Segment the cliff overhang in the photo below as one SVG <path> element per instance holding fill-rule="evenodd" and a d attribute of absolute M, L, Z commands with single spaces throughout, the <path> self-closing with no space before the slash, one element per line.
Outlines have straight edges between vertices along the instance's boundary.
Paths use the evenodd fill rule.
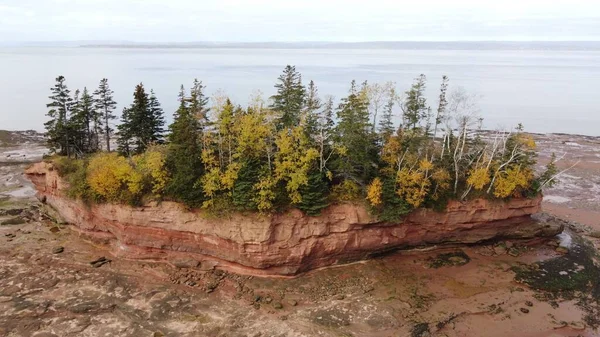
<path fill-rule="evenodd" d="M 320 216 L 310 217 L 297 210 L 269 215 L 236 213 L 225 217 L 211 217 L 201 210 L 191 211 L 175 202 L 149 203 L 141 207 L 110 204 L 89 204 L 66 197 L 67 184 L 59 175 L 52 163 L 42 162 L 33 165 L 26 170 L 26 174 L 36 187 L 39 198 L 58 212 L 62 218 L 87 238 L 108 244 L 113 254 L 127 258 L 172 261 L 182 260 L 197 261 L 200 266 L 214 266 L 240 273 L 269 276 L 290 276 L 318 268 L 365 259 L 383 252 L 429 245 L 456 244 L 472 244 L 484 241 L 506 239 L 525 239 L 553 236 L 563 231 L 562 225 L 534 220 L 531 216 L 541 211 L 541 197 L 529 199 L 512 199 L 507 201 L 473 200 L 465 202 L 451 201 L 444 212 L 422 209 L 411 212 L 401 223 L 384 223 L 377 221 L 362 205 L 348 204 L 333 205 L 324 210 Z"/>

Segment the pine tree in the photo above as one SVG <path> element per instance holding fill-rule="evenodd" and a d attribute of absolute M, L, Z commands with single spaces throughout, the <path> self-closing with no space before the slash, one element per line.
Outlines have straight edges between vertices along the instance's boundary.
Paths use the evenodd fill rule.
<path fill-rule="evenodd" d="M 301 112 L 305 101 L 306 91 L 302 83 L 300 73 L 297 72 L 295 67 L 288 65 L 278 79 L 279 82 L 275 86 L 277 93 L 271 97 L 273 103 L 270 108 L 282 114 L 277 127 L 278 130 L 289 127 L 297 126 L 300 121 Z"/>
<path fill-rule="evenodd" d="M 44 124 L 47 132 L 48 145 L 52 152 L 57 152 L 63 155 L 70 155 L 69 148 L 69 136 L 67 128 L 67 124 L 72 103 L 72 99 L 70 95 L 70 91 L 67 87 L 64 76 L 58 76 L 56 79 L 56 84 L 51 90 L 51 96 L 49 96 L 51 102 L 46 105 L 50 109 L 46 115 L 51 119 Z"/>
<path fill-rule="evenodd" d="M 356 88 L 356 82 L 352 81 L 350 92 L 348 96 L 342 99 L 337 111 L 338 123 L 336 130 L 337 143 L 345 149 L 345 154 L 339 157 L 336 164 L 337 172 L 345 179 L 349 179 L 363 186 L 370 182 L 375 172 L 377 160 L 377 149 L 375 139 L 370 122 L 368 107 L 364 92 Z"/>
<path fill-rule="evenodd" d="M 100 81 L 98 89 L 93 94 L 95 97 L 95 106 L 98 113 L 98 121 L 94 120 L 95 128 L 103 126 L 103 134 L 106 146 L 106 150 L 110 153 L 110 140 L 113 130 L 110 126 L 110 122 L 117 118 L 113 113 L 116 108 L 116 103 L 113 98 L 114 93 L 110 88 L 108 84 L 108 80 L 105 78 Z M 98 131 L 98 139 L 100 134 Z"/>
<path fill-rule="evenodd" d="M 182 85 L 179 97 L 180 105 L 174 116 L 174 122 L 170 125 L 169 144 L 169 151 L 166 160 L 166 166 L 171 175 L 171 179 L 165 189 L 165 193 L 175 200 L 178 200 L 190 207 L 197 207 L 201 205 L 205 198 L 201 187 L 197 185 L 205 170 L 201 159 L 202 155 L 202 151 L 199 141 L 199 123 L 197 119 L 193 114 L 188 103 L 183 86 Z"/>

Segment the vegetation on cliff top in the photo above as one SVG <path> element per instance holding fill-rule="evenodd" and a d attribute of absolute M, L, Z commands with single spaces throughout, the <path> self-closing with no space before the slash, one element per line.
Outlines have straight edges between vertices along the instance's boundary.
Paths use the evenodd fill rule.
<path fill-rule="evenodd" d="M 314 216 L 333 202 L 366 200 L 381 220 L 394 221 L 418 207 L 444 208 L 449 199 L 463 200 L 476 197 L 500 198 L 537 196 L 542 186 L 553 183 L 556 169 L 552 162 L 540 176 L 535 175 L 535 142 L 520 126 L 511 131 L 483 132 L 473 97 L 460 90 L 448 91 L 449 79 L 443 76 L 436 107 L 431 107 L 425 98 L 426 76 L 420 75 L 403 95 L 396 93 L 393 83 L 377 84 L 352 82 L 347 96 L 336 105 L 332 96 L 321 98 L 312 80 L 305 86 L 294 66 L 287 66 L 275 85 L 276 92 L 267 103 L 261 96 L 255 96 L 247 107 L 236 105 L 227 96 L 215 95 L 209 102 L 202 82 L 195 80 L 189 93 L 181 86 L 178 108 L 172 124 L 165 130 L 163 112 L 154 93 L 148 94 L 142 83 L 135 87 L 133 104 L 123 111 L 117 133 L 118 153 L 110 152 L 111 122 L 115 105 L 107 81 L 103 80 L 93 96 L 85 89 L 71 97 L 63 76 L 58 77 L 50 99 L 47 127 L 50 147 L 59 155 L 53 159 L 60 172 L 70 183 L 70 196 L 98 202 L 115 202 L 138 204 L 149 198 L 180 201 L 191 207 L 200 207 L 216 211 L 236 210 L 269 212 L 294 207 Z"/>

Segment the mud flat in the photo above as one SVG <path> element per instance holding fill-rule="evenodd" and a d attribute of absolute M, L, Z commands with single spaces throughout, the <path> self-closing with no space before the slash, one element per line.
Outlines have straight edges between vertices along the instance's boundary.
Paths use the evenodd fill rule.
<path fill-rule="evenodd" d="M 540 220 L 558 222 L 568 229 L 567 233 L 548 239 L 517 240 L 509 239 L 472 245 L 447 246 L 396 252 L 358 263 L 317 270 L 289 279 L 262 278 L 222 271 L 208 264 L 196 267 L 193 260 L 180 259 L 175 265 L 141 260 L 133 260 L 111 255 L 104 245 L 92 243 L 68 226 L 47 215 L 50 211 L 32 196 L 5 194 L 0 201 L 0 222 L 20 218 L 0 225 L 0 336 L 30 337 L 123 336 L 308 336 L 503 336 L 597 336 L 597 289 L 599 234 L 593 228 L 571 220 L 563 222 L 548 216 L 541 216 Z M 23 176 L 20 165 L 0 165 L 21 182 L 5 187 L 4 192 L 32 186 Z M 91 265 L 102 257 L 111 262 Z M 557 189 L 555 195 L 564 196 Z"/>

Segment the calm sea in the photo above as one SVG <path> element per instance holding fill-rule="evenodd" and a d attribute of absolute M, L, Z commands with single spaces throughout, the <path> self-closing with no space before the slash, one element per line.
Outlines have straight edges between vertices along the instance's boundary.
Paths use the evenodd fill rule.
<path fill-rule="evenodd" d="M 237 103 L 246 104 L 253 92 L 260 89 L 266 98 L 274 93 L 273 85 L 285 64 L 296 65 L 305 80 L 314 80 L 322 95 L 329 94 L 339 98 L 346 94 L 351 80 L 375 82 L 395 81 L 399 91 L 405 91 L 420 73 L 427 74 L 429 103 L 435 107 L 440 80 L 443 75 L 449 76 L 451 87 L 463 87 L 468 91 L 480 96 L 479 104 L 486 128 L 511 127 L 520 122 L 531 132 L 556 132 L 600 135 L 600 51 L 536 50 L 496 50 L 488 48 L 484 50 L 370 49 L 365 48 L 343 49 L 178 48 L 122 48 L 36 47 L 2 47 L 0 51 L 0 103 L 0 129 L 32 129 L 43 130 L 48 92 L 57 75 L 65 75 L 70 89 L 87 87 L 93 91 L 102 77 L 108 78 L 120 107 L 130 103 L 135 84 L 141 82 L 154 89 L 169 118 L 177 105 L 176 97 L 181 83 L 188 87 L 195 78 L 202 79 L 210 94 L 220 90 L 225 92 Z"/>

